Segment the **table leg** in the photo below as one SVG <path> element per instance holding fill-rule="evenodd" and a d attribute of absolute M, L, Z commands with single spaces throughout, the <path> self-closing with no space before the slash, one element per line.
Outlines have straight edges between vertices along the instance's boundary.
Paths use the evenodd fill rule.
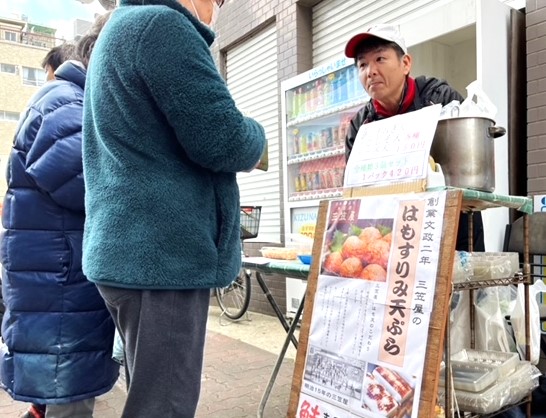
<path fill-rule="evenodd" d="M 256 278 L 264 294 L 265 295 L 286 332 L 288 332 L 290 327 L 278 305 L 272 295 L 260 272 L 256 271 L 255 270 Z M 292 334 L 291 340 L 295 348 L 297 349 L 298 343 L 296 338 Z M 300 305 L 301 306 L 303 305 L 303 301 Z M 298 321 L 294 320 L 296 322 Z"/>
<path fill-rule="evenodd" d="M 296 329 L 304 307 L 305 295 L 301 301 L 292 323 L 287 331 L 287 335 L 281 351 L 277 360 L 273 371 L 271 375 L 267 386 L 260 402 L 257 417 L 262 418 L 265 408 L 267 402 L 281 366 L 285 356 L 287 350 L 291 340 L 295 338 L 293 335 Z"/>

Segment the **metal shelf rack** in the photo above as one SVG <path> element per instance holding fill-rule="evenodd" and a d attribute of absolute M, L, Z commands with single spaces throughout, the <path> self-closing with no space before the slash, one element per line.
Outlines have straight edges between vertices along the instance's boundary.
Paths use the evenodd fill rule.
<path fill-rule="evenodd" d="M 523 259 L 522 272 L 512 277 L 502 279 L 462 282 L 453 284 L 452 291 L 469 291 L 471 304 L 470 314 L 471 334 L 471 348 L 474 348 L 475 336 L 474 324 L 475 320 L 475 315 L 473 302 L 474 298 L 473 292 L 478 289 L 495 286 L 503 286 L 521 284 L 525 285 L 525 306 L 524 310 L 526 330 L 526 360 L 530 360 L 530 331 L 529 308 L 529 286 L 531 282 L 531 273 L 529 249 L 529 223 L 528 216 L 533 210 L 533 204 L 531 198 L 516 196 L 506 196 L 483 192 L 461 189 L 463 192 L 462 211 L 472 215 L 472 212 L 498 207 L 506 207 L 519 210 L 523 213 Z M 450 393 L 452 392 L 451 384 L 450 349 L 450 321 L 448 320 L 446 325 L 445 356 L 446 365 L 445 370 L 445 417 L 455 417 L 452 405 Z M 531 396 L 530 394 L 517 403 L 501 408 L 500 410 L 490 414 L 472 414 L 464 415 L 465 418 L 482 417 L 493 417 L 508 409 L 521 404 L 526 404 L 526 418 L 531 418 Z M 473 249 L 472 245 L 473 227 L 472 216 L 469 216 L 469 229 L 470 253 Z"/>

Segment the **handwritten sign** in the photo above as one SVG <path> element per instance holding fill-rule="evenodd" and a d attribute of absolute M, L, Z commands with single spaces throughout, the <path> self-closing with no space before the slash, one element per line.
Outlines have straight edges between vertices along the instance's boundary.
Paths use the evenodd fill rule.
<path fill-rule="evenodd" d="M 427 177 L 428 161 L 430 151 L 442 105 L 433 105 L 416 111 L 365 124 L 359 129 L 347 166 L 345 173 L 344 187 L 357 187 L 423 179 Z"/>

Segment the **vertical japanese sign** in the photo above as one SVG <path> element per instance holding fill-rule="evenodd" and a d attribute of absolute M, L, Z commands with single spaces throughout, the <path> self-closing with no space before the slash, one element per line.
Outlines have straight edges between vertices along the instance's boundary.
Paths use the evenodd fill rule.
<path fill-rule="evenodd" d="M 384 341 L 380 344 L 379 360 L 403 367 L 409 324 L 407 316 L 409 305 L 413 297 L 414 285 L 416 281 L 417 260 L 419 253 L 419 245 L 420 237 L 418 233 L 422 228 L 425 210 L 425 201 L 407 201 L 400 205 L 397 217 L 397 223 L 400 227 L 394 241 L 394 249 L 392 253 L 392 262 L 391 279 L 388 286 L 387 301 L 388 308 L 384 319 L 383 328 Z"/>
<path fill-rule="evenodd" d="M 446 195 L 444 191 L 417 194 L 374 196 L 329 202 L 328 219 L 321 256 L 321 264 L 310 327 L 308 348 L 297 412 L 297 418 L 386 417 L 417 417 L 428 330 L 434 295 Z"/>

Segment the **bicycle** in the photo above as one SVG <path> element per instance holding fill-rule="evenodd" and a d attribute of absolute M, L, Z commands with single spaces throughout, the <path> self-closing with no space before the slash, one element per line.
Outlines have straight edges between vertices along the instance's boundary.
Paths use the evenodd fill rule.
<path fill-rule="evenodd" d="M 247 311 L 250 303 L 251 291 L 251 270 L 241 268 L 240 272 L 233 282 L 224 288 L 215 288 L 215 296 L 224 316 L 234 321 L 240 319 Z M 240 228 L 241 250 L 241 255 L 244 256 L 244 240 L 257 237 L 261 213 L 261 206 L 241 206 L 240 211 Z"/>

